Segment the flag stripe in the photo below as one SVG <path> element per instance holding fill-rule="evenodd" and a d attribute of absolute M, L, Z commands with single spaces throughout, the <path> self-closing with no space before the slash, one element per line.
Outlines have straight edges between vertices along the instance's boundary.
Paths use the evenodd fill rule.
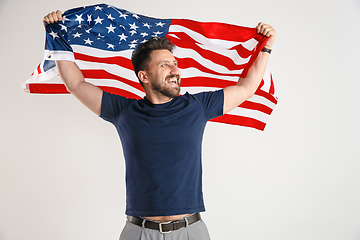
<path fill-rule="evenodd" d="M 222 116 L 209 120 L 213 122 L 225 123 L 235 125 L 239 125 L 241 126 L 254 128 L 259 130 L 263 131 L 266 125 L 266 123 L 262 122 L 250 117 L 249 117 L 230 115 L 227 114 Z"/>

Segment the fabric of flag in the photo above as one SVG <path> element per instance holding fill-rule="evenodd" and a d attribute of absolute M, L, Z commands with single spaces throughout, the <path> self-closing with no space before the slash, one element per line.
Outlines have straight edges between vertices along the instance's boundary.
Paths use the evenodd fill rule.
<path fill-rule="evenodd" d="M 62 21 L 51 24 L 46 24 L 46 38 L 44 60 L 35 70 L 29 79 L 22 86 L 25 92 L 51 94 L 68 92 L 58 75 L 54 60 L 66 60 L 75 61 L 83 73 L 85 80 L 99 87 L 105 91 L 136 99 L 143 98 L 145 94 L 133 70 L 131 59 L 132 51 L 141 43 L 154 36 L 170 38 L 176 47 L 173 53 L 178 62 L 182 77 L 180 94 L 187 92 L 192 93 L 215 90 L 236 84 L 240 77 L 245 77 L 250 66 L 266 43 L 267 38 L 260 34 L 257 34 L 255 29 L 222 23 L 210 22 L 201 22 L 184 19 L 157 19 L 136 14 L 128 11 L 104 4 L 90 6 L 73 9 L 64 12 Z M 211 121 L 251 127 L 260 130 L 264 129 L 268 118 L 277 102 L 274 85 L 270 71 L 267 69 L 262 81 L 254 96 L 228 113 Z"/>

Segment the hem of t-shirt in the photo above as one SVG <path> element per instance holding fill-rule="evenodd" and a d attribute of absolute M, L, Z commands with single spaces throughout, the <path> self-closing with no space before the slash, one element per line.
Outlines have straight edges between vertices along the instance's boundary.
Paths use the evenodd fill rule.
<path fill-rule="evenodd" d="M 197 208 L 186 209 L 172 210 L 164 210 L 158 211 L 160 210 L 148 211 L 142 211 L 126 210 L 125 214 L 129 216 L 145 217 L 164 216 L 168 216 L 186 214 L 190 214 L 194 213 L 203 212 L 205 211 L 205 207 L 201 207 Z"/>

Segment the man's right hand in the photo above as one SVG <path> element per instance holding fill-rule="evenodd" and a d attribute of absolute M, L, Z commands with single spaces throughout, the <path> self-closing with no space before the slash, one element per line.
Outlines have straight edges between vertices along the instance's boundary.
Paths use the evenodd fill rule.
<path fill-rule="evenodd" d="M 49 24 L 52 23 L 59 21 L 63 20 L 62 19 L 62 12 L 59 10 L 58 9 L 55 13 L 55 11 L 51 13 L 47 14 L 49 15 L 44 16 L 43 21 L 44 25 L 45 23 L 45 22 Z"/>

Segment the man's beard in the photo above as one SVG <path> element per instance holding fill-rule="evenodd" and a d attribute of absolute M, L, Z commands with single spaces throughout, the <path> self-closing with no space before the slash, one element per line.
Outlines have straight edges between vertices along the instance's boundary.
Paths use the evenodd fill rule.
<path fill-rule="evenodd" d="M 177 77 L 177 84 L 178 84 L 177 88 L 168 87 L 167 88 L 165 83 L 165 86 L 161 86 L 158 81 L 152 83 L 152 90 L 154 90 L 167 97 L 172 98 L 176 97 L 179 95 L 180 91 L 180 76 L 178 75 L 170 75 L 166 77 L 165 81 L 169 78 Z"/>

